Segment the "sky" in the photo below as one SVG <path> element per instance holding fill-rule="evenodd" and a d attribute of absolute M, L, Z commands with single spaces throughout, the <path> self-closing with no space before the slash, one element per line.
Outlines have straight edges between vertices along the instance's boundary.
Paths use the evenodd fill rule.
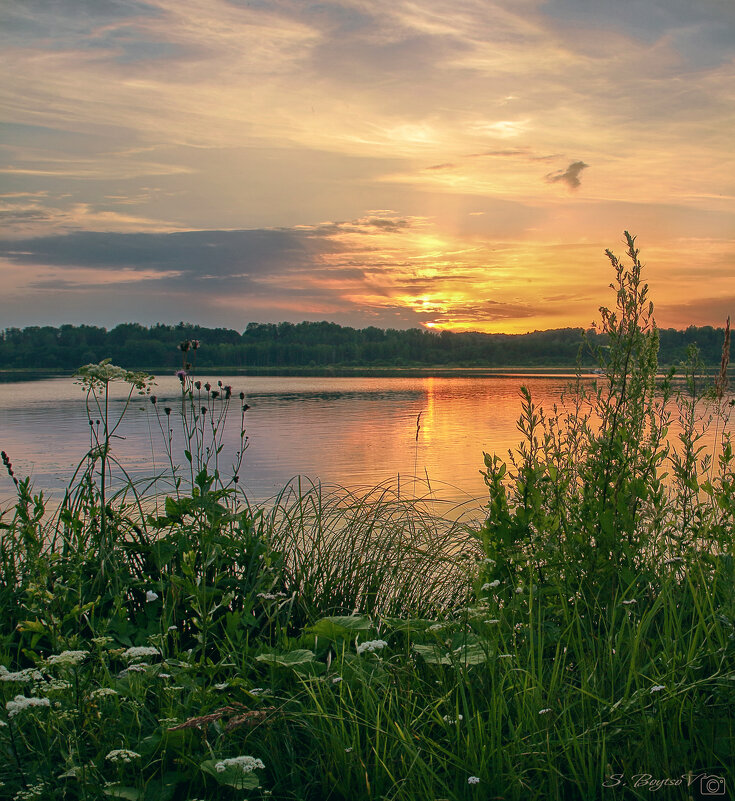
<path fill-rule="evenodd" d="M 220 0 L 4 0 L 0 9 L 0 276 L 0 326 L 188 322 L 243 330 L 248 322 L 326 320 L 356 326 L 515 332 L 590 324 L 599 317 L 598 306 L 614 304 L 607 247 L 623 257 L 625 229 L 636 235 L 659 326 L 722 325 L 735 308 L 735 3 L 729 0 Z"/>

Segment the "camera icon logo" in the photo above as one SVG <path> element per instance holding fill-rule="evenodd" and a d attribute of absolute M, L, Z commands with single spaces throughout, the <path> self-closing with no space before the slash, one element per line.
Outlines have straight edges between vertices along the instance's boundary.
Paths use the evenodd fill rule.
<path fill-rule="evenodd" d="M 713 775 L 705 775 L 700 777 L 700 794 L 704 797 L 710 797 L 725 796 L 726 792 L 726 785 L 724 777 Z"/>

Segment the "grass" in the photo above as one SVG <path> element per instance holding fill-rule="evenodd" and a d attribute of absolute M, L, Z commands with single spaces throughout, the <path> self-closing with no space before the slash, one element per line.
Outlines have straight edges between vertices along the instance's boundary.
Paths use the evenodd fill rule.
<path fill-rule="evenodd" d="M 190 365 L 199 343 L 182 343 L 181 403 L 161 410 L 148 377 L 103 364 L 83 367 L 79 377 L 90 411 L 90 448 L 58 513 L 47 515 L 44 499 L 3 460 L 18 501 L 0 520 L 0 688 L 4 701 L 0 717 L 0 796 L 12 799 L 129 799 L 137 801 L 259 798 L 315 800 L 525 799 L 699 798 L 735 785 L 735 566 L 732 555 L 735 474 L 727 426 L 727 356 L 713 388 L 702 383 L 695 352 L 683 370 L 683 384 L 656 380 L 656 335 L 633 238 L 628 237 L 630 268 L 609 254 L 616 273 L 616 307 L 601 310 L 608 346 L 598 352 L 600 379 L 581 383 L 550 412 L 538 408 L 527 391 L 521 396 L 520 447 L 508 460 L 486 456 L 487 516 L 480 526 L 442 520 L 430 505 L 400 497 L 385 485 L 367 492 L 292 483 L 268 506 L 251 507 L 237 488 L 247 441 L 228 463 L 220 445 L 226 414 L 246 412 L 228 387 L 196 386 Z M 105 400 L 112 380 L 151 397 L 165 447 L 178 425 L 190 444 L 183 467 L 169 461 L 167 494 L 153 499 L 126 479 L 113 450 L 115 425 Z M 683 424 L 680 441 L 667 446 L 665 432 L 673 416 Z"/>

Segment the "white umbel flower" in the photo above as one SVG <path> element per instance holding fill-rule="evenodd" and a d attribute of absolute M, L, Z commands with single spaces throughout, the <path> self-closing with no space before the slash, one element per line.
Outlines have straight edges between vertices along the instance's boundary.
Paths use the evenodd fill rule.
<path fill-rule="evenodd" d="M 243 773 L 251 773 L 255 768 L 264 769 L 265 765 L 260 759 L 249 756 L 240 756 L 226 759 L 216 762 L 214 767 L 217 772 L 224 772 L 227 768 L 232 767 L 241 769 Z"/>
<path fill-rule="evenodd" d="M 50 702 L 48 698 L 28 697 L 21 695 L 16 695 L 14 699 L 6 702 L 6 709 L 8 713 L 8 717 L 13 717 L 23 710 L 32 707 L 50 707 Z"/>
<path fill-rule="evenodd" d="M 127 749 L 117 749 L 109 752 L 105 758 L 110 761 L 116 763 L 122 762 L 123 763 L 131 763 L 134 759 L 138 759 L 142 756 L 138 753 Z"/>
<path fill-rule="evenodd" d="M 158 656 L 160 655 L 160 651 L 156 648 L 152 646 L 137 646 L 135 647 L 131 647 L 125 650 L 122 654 L 122 658 L 127 660 L 140 659 L 145 657 Z"/>
<path fill-rule="evenodd" d="M 374 652 L 377 650 L 381 650 L 389 645 L 385 640 L 377 640 L 367 641 L 357 645 L 356 650 L 358 655 L 359 655 L 365 652 Z"/>
<path fill-rule="evenodd" d="M 67 650 L 57 654 L 53 654 L 48 657 L 46 661 L 48 665 L 58 665 L 73 666 L 78 664 L 83 661 L 89 652 L 85 650 Z"/>

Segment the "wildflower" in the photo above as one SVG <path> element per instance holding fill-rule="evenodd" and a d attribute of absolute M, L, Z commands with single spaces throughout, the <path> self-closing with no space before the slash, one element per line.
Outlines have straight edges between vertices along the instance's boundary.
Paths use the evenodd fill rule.
<path fill-rule="evenodd" d="M 468 784 L 473 785 L 479 784 L 481 782 L 480 781 L 479 777 L 474 776 L 470 776 L 469 778 L 468 776 Z"/>
<path fill-rule="evenodd" d="M 522 594 L 523 592 L 523 588 L 524 587 L 520 586 L 516 588 L 515 593 L 518 594 Z"/>
<path fill-rule="evenodd" d="M 139 662 L 130 665 L 126 668 L 121 671 L 118 675 L 122 677 L 130 673 L 145 673 L 147 669 L 150 665 L 144 662 Z"/>
<path fill-rule="evenodd" d="M 264 769 L 265 766 L 262 760 L 248 756 L 239 756 L 233 758 L 225 759 L 215 763 L 215 770 L 218 772 L 224 772 L 229 767 L 240 768 L 243 773 L 251 773 L 255 768 Z"/>
<path fill-rule="evenodd" d="M 42 781 L 36 784 L 28 786 L 26 789 L 18 791 L 13 797 L 14 801 L 33 801 L 47 797 L 47 793 L 49 788 L 45 782 Z"/>
<path fill-rule="evenodd" d="M 0 681 L 23 683 L 33 681 L 39 681 L 43 680 L 43 674 L 35 668 L 26 668 L 20 671 L 10 673 L 4 665 L 0 665 Z"/>
<path fill-rule="evenodd" d="M 71 683 L 64 680 L 52 679 L 41 684 L 40 690 L 44 695 L 55 692 L 64 692 L 71 689 Z"/>
<path fill-rule="evenodd" d="M 176 372 L 176 376 L 181 382 L 183 384 L 187 375 L 186 371 L 184 370 L 180 370 Z"/>
<path fill-rule="evenodd" d="M 114 695 L 118 695 L 117 691 L 110 687 L 101 687 L 93 690 L 89 693 L 89 699 L 97 699 L 108 696 Z"/>
<path fill-rule="evenodd" d="M 348 747 L 344 749 L 345 751 L 345 753 L 349 753 L 353 751 L 353 749 L 352 747 Z"/>
<path fill-rule="evenodd" d="M 5 727 L 7 727 L 8 724 L 4 721 L 0 720 L 0 728 Z"/>
<path fill-rule="evenodd" d="M 463 720 L 463 715 L 459 714 L 456 719 L 452 717 L 449 715 L 444 715 L 443 718 L 444 721 L 450 724 L 454 724 Z"/>
<path fill-rule="evenodd" d="M 6 702 L 6 709 L 8 713 L 8 717 L 14 717 L 21 711 L 30 707 L 50 707 L 50 702 L 48 698 L 26 697 L 22 695 L 16 695 L 14 699 Z"/>
<path fill-rule="evenodd" d="M 229 685 L 229 682 L 221 682 L 223 683 L 218 683 L 214 685 L 214 688 L 218 690 L 222 690 L 226 689 Z"/>
<path fill-rule="evenodd" d="M 159 597 L 159 595 L 153 591 L 147 589 L 146 594 L 146 602 L 148 603 L 155 602 Z"/>
<path fill-rule="evenodd" d="M 500 622 L 499 619 L 486 619 L 484 622 L 487 624 L 497 624 Z"/>
<path fill-rule="evenodd" d="M 487 583 L 482 586 L 482 591 L 487 591 L 487 590 L 496 588 L 501 584 L 500 580 L 496 579 L 494 581 Z"/>
<path fill-rule="evenodd" d="M 387 641 L 379 640 L 368 641 L 358 644 L 356 648 L 357 654 L 359 655 L 365 652 L 365 651 L 374 652 L 382 649 L 388 645 Z"/>
<path fill-rule="evenodd" d="M 193 350 L 197 350 L 200 346 L 200 341 L 198 340 L 191 340 L 191 349 Z"/>
<path fill-rule="evenodd" d="M 498 657 L 501 658 L 513 658 L 514 655 L 512 654 L 499 654 Z"/>
<path fill-rule="evenodd" d="M 122 658 L 128 660 L 137 659 L 150 656 L 160 656 L 160 652 L 157 648 L 150 646 L 136 646 L 126 649 L 122 654 Z"/>
<path fill-rule="evenodd" d="M 333 684 L 337 684 L 343 681 L 343 677 L 339 676 L 337 676 L 331 679 Z"/>
<path fill-rule="evenodd" d="M 151 394 L 150 399 L 151 404 L 155 406 L 157 403 L 157 396 Z"/>
<path fill-rule="evenodd" d="M 653 693 L 658 692 L 665 689 L 665 685 L 655 685 L 650 688 L 650 693 Z"/>
<path fill-rule="evenodd" d="M 171 674 L 165 673 L 160 673 L 158 674 L 159 678 L 161 678 L 166 679 L 171 678 Z"/>
<path fill-rule="evenodd" d="M 683 557 L 673 557 L 664 561 L 664 565 L 672 565 L 670 564 L 680 563 L 684 561 Z"/>
<path fill-rule="evenodd" d="M 544 715 L 552 712 L 552 709 L 550 708 L 547 708 L 540 710 L 538 714 L 540 715 Z"/>
<path fill-rule="evenodd" d="M 169 406 L 165 407 L 164 406 L 164 411 L 167 416 L 171 416 L 170 415 L 172 411 L 171 407 L 167 407 Z"/>
<path fill-rule="evenodd" d="M 129 763 L 136 759 L 138 759 L 142 756 L 136 752 L 126 749 L 117 749 L 111 751 L 106 755 L 105 759 L 116 763 L 120 762 Z"/>
<path fill-rule="evenodd" d="M 175 625 L 170 625 L 167 630 L 168 631 L 174 631 L 178 630 L 178 627 Z"/>
<path fill-rule="evenodd" d="M 76 665 L 83 661 L 89 652 L 85 650 L 69 650 L 49 656 L 46 661 L 48 665 Z"/>
<path fill-rule="evenodd" d="M 628 600 L 623 600 L 622 603 L 624 605 L 638 604 L 636 599 L 630 599 Z"/>
<path fill-rule="evenodd" d="M 271 690 L 263 688 L 257 687 L 249 690 L 248 692 L 252 695 L 256 696 L 270 694 Z"/>

